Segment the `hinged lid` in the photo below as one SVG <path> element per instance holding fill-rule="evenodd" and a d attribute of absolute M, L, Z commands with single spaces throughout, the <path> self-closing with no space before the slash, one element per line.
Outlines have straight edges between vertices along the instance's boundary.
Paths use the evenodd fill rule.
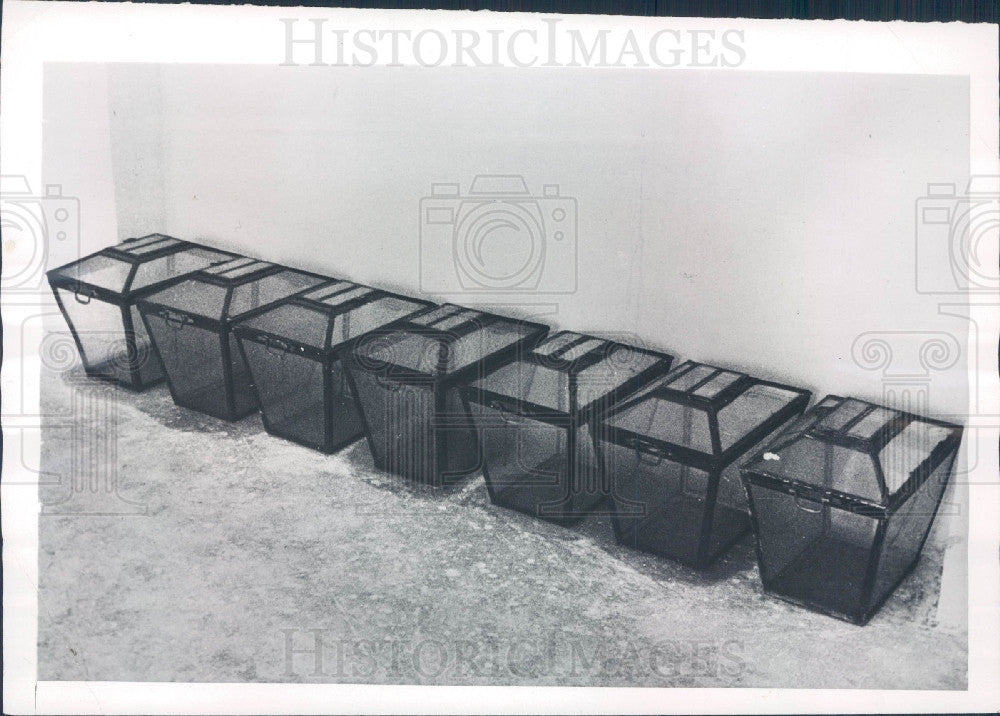
<path fill-rule="evenodd" d="M 265 341 L 282 341 L 294 346 L 305 348 L 315 354 L 336 352 L 347 343 L 373 330 L 431 306 L 430 302 L 406 297 L 347 281 L 333 280 L 300 294 L 240 323 L 236 329 L 242 337 Z"/>
<path fill-rule="evenodd" d="M 213 323 L 228 323 L 247 317 L 275 303 L 307 290 L 330 279 L 323 276 L 245 257 L 239 257 L 203 269 L 145 298 L 142 302 L 148 307 L 163 309 Z"/>
<path fill-rule="evenodd" d="M 612 409 L 604 424 L 617 443 L 628 444 L 640 440 L 643 445 L 658 445 L 661 452 L 702 463 L 726 463 L 744 452 L 806 406 L 811 395 L 808 391 L 755 378 L 743 373 L 694 362 L 688 361 Z"/>
<path fill-rule="evenodd" d="M 177 278 L 230 259 L 237 255 L 160 234 L 152 234 L 144 237 L 129 239 L 119 244 L 48 272 L 48 278 L 53 286 L 113 301 L 140 292 L 146 292 Z"/>
<path fill-rule="evenodd" d="M 673 357 L 657 351 L 631 346 L 615 341 L 569 331 L 560 331 L 548 337 L 516 361 L 501 367 L 471 386 L 484 392 L 486 399 L 499 403 L 504 409 L 540 418 L 582 418 L 599 403 L 606 405 L 667 372 Z"/>
<path fill-rule="evenodd" d="M 766 476 L 782 483 L 788 491 L 816 496 L 824 493 L 864 504 L 890 508 L 900 503 L 922 484 L 933 469 L 950 453 L 955 451 L 961 439 L 962 427 L 922 417 L 859 400 L 830 395 L 795 422 L 743 468 L 745 472 Z"/>
<path fill-rule="evenodd" d="M 543 335 L 548 329 L 541 324 L 505 317 L 452 304 L 444 304 L 410 316 L 383 330 L 375 331 L 357 345 L 355 355 L 359 363 L 369 370 L 386 370 L 400 378 L 444 378 L 458 380 L 480 367 Z"/>

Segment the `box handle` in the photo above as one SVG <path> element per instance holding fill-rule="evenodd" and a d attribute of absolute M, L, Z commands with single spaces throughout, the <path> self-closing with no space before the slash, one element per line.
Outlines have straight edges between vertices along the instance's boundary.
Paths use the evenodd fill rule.
<path fill-rule="evenodd" d="M 158 314 L 164 321 L 166 325 L 176 330 L 183 328 L 184 326 L 193 322 L 191 318 L 183 314 L 175 313 L 168 310 L 161 310 Z"/>
<path fill-rule="evenodd" d="M 659 466 L 663 462 L 664 458 L 662 455 L 658 455 L 654 453 L 648 453 L 640 449 L 638 452 L 638 458 L 639 462 L 648 466 L 655 467 Z"/>
<path fill-rule="evenodd" d="M 655 467 L 660 465 L 667 456 L 658 446 L 650 442 L 640 439 L 636 439 L 635 445 L 638 455 L 639 462 L 646 465 Z"/>
<path fill-rule="evenodd" d="M 489 400 L 487 404 L 489 408 L 496 410 L 500 415 L 502 421 L 508 424 L 513 424 L 517 422 L 515 419 L 515 413 L 500 401 L 493 399 L 495 400 Z"/>
<path fill-rule="evenodd" d="M 75 300 L 79 303 L 86 305 L 90 303 L 95 294 L 91 291 L 87 291 L 86 289 L 79 289 L 74 292 Z M 86 300 L 82 300 L 82 297 L 86 297 Z"/>
<path fill-rule="evenodd" d="M 279 339 L 263 336 L 263 343 L 268 353 L 279 355 L 280 359 L 284 360 L 286 354 L 291 351 L 290 345 Z"/>
<path fill-rule="evenodd" d="M 823 502 L 817 502 L 813 500 L 806 500 L 798 495 L 795 495 L 793 499 L 797 508 L 802 511 L 812 514 L 817 514 L 823 511 Z"/>

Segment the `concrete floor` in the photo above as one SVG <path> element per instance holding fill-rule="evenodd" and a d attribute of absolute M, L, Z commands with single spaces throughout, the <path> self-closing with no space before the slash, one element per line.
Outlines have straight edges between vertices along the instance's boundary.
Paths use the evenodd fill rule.
<path fill-rule="evenodd" d="M 706 575 L 615 545 L 607 519 L 590 517 L 580 528 L 565 529 L 491 506 L 481 476 L 445 493 L 421 489 L 375 470 L 363 440 L 332 458 L 265 434 L 257 414 L 233 425 L 176 407 L 162 385 L 139 395 L 83 378 L 78 368 L 43 379 L 43 410 L 49 417 L 43 437 L 43 515 L 40 521 L 39 678 L 43 680 L 96 680 L 233 682 L 258 681 L 308 682 L 962 689 L 966 685 L 967 637 L 965 628 L 935 621 L 946 535 L 940 520 L 917 568 L 867 627 L 857 627 L 795 607 L 762 594 L 749 538 Z"/>

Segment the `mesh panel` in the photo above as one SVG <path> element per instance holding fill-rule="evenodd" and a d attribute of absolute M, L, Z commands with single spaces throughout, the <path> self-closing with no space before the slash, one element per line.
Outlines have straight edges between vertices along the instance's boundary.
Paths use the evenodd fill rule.
<path fill-rule="evenodd" d="M 322 362 L 249 340 L 242 340 L 242 346 L 255 381 L 256 388 L 261 402 L 261 409 L 268 431 L 313 446 L 325 445 L 325 418 Z"/>
<path fill-rule="evenodd" d="M 533 350 L 534 353 L 544 356 L 551 356 L 574 343 L 583 337 L 582 334 L 569 331 L 563 331 L 549 336 L 537 344 Z"/>
<path fill-rule="evenodd" d="M 223 364 L 222 337 L 218 333 L 199 327 L 167 320 L 163 317 L 154 313 L 146 313 L 146 317 L 153 338 L 159 351 L 174 399 L 180 405 L 220 417 L 228 412 L 225 373 Z"/>
<path fill-rule="evenodd" d="M 546 339 L 532 350 L 533 354 L 543 357 L 540 362 L 524 359 L 501 367 L 475 384 L 492 392 L 552 411 L 568 414 L 574 407 L 569 371 L 562 369 L 566 364 L 598 351 L 601 357 L 598 362 L 578 372 L 574 380 L 577 389 L 575 409 L 580 410 L 608 397 L 642 372 L 664 359 L 659 356 L 645 353 L 623 346 L 569 332 L 561 332 Z M 551 360 L 560 360 L 559 367 L 552 366 Z"/>
<path fill-rule="evenodd" d="M 338 359 L 332 362 L 330 368 L 330 388 L 331 392 L 327 407 L 327 414 L 331 432 L 330 450 L 363 437 L 364 427 L 358 407 L 348 381 L 343 361 Z"/>
<path fill-rule="evenodd" d="M 378 298 L 373 288 L 336 281 L 308 291 L 290 303 L 282 304 L 242 323 L 238 327 L 259 393 L 268 430 L 325 451 L 332 451 L 363 435 L 363 424 L 348 384 L 346 373 L 337 352 L 343 343 L 420 308 L 422 304 L 389 296 Z M 374 299 L 350 309 L 351 300 Z M 316 349 L 321 353 L 303 354 L 304 346 Z M 329 376 L 322 375 L 326 364 L 330 365 Z"/>
<path fill-rule="evenodd" d="M 889 519 L 873 591 L 868 607 L 872 608 L 884 600 L 917 559 L 946 486 L 953 460 L 945 459 L 920 487 Z"/>
<path fill-rule="evenodd" d="M 832 430 L 841 430 L 849 423 L 853 420 L 857 419 L 868 407 L 867 403 L 852 399 L 846 399 L 835 409 L 818 423 L 821 428 Z"/>
<path fill-rule="evenodd" d="M 664 384 L 677 391 L 688 391 L 696 385 L 709 378 L 717 369 L 706 365 L 694 365 L 693 367 L 681 366 L 677 373 L 671 373 Z"/>
<path fill-rule="evenodd" d="M 192 279 L 188 279 L 164 289 L 148 297 L 150 301 L 165 305 L 182 312 L 217 320 L 222 320 L 226 297 L 228 292 L 226 287 Z"/>
<path fill-rule="evenodd" d="M 280 305 L 260 315 L 245 321 L 241 325 L 295 341 L 300 344 L 322 349 L 325 343 L 329 321 L 328 314 L 310 307 L 290 303 Z"/>
<path fill-rule="evenodd" d="M 267 305 L 324 282 L 326 279 L 291 270 L 285 270 L 234 287 L 228 312 L 229 316 L 234 318 Z M 226 275 L 233 276 L 234 272 Z"/>
<path fill-rule="evenodd" d="M 830 469 L 825 479 L 826 485 L 842 492 L 877 501 L 881 500 L 882 496 L 873 461 L 867 453 L 836 445 L 828 445 L 827 449 L 831 455 Z"/>
<path fill-rule="evenodd" d="M 119 250 L 133 253 L 143 247 L 153 244 L 158 244 L 166 240 L 178 241 L 166 235 L 158 233 L 154 233 L 140 237 L 133 237 L 126 239 L 116 247 Z"/>
<path fill-rule="evenodd" d="M 385 335 L 372 342 L 364 341 L 358 348 L 361 361 L 382 362 L 431 375 L 436 374 L 441 343 L 439 338 L 403 331 Z"/>
<path fill-rule="evenodd" d="M 480 387 L 498 394 L 511 397 L 550 410 L 566 413 L 570 411 L 569 394 L 569 378 L 567 373 L 548 367 L 523 361 L 517 361 L 503 366 L 475 383 L 474 387 Z"/>
<path fill-rule="evenodd" d="M 949 428 L 934 425 L 921 421 L 913 421 L 884 447 L 879 455 L 888 490 L 892 494 L 897 492 L 909 478 L 911 473 L 924 461 L 939 444 L 951 436 L 952 432 Z"/>
<path fill-rule="evenodd" d="M 412 320 L 413 323 L 424 326 L 430 326 L 437 323 L 450 316 L 469 313 L 469 310 L 453 304 L 444 304 L 419 316 L 415 316 Z"/>
<path fill-rule="evenodd" d="M 835 407 L 837 403 L 828 397 L 789 423 L 785 430 L 775 440 L 773 444 L 768 446 L 772 455 L 781 451 L 784 447 L 805 436 L 808 431 L 825 415 L 827 407 Z"/>
<path fill-rule="evenodd" d="M 717 417 L 719 425 L 721 448 L 725 450 L 797 398 L 799 393 L 767 385 L 755 384 L 718 411 Z"/>
<path fill-rule="evenodd" d="M 58 275 L 68 277 L 74 280 L 84 282 L 119 293 L 124 290 L 132 267 L 132 263 L 116 258 L 97 254 L 65 267 L 58 271 Z"/>
<path fill-rule="evenodd" d="M 851 427 L 848 432 L 852 436 L 867 440 L 873 438 L 877 431 L 881 428 L 891 419 L 899 415 L 894 411 L 879 407 L 873 409 Z"/>
<path fill-rule="evenodd" d="M 180 240 L 160 234 L 152 234 L 145 237 L 130 239 L 115 247 L 117 249 L 125 252 L 134 256 L 141 256 L 148 253 L 161 250 L 165 248 L 176 246 L 180 244 Z"/>
<path fill-rule="evenodd" d="M 602 443 L 605 471 L 613 486 L 616 536 L 621 543 L 634 548 L 673 558 L 688 564 L 698 564 L 702 561 L 699 549 L 706 520 L 706 500 L 710 477 L 708 473 L 664 458 L 641 453 L 634 449 L 610 443 Z"/>
<path fill-rule="evenodd" d="M 804 436 L 775 451 L 779 459 L 767 461 L 766 466 L 768 472 L 777 476 L 873 500 L 880 500 L 881 496 L 873 462 L 867 453 L 831 444 L 809 436 Z"/>
<path fill-rule="evenodd" d="M 447 372 L 453 372 L 472 364 L 511 346 L 534 330 L 532 327 L 506 321 L 497 321 L 487 325 L 480 330 L 461 337 L 450 346 Z"/>
<path fill-rule="evenodd" d="M 240 256 L 205 269 L 205 274 L 221 277 L 229 282 L 255 274 L 265 274 L 276 265 L 248 257 Z"/>
<path fill-rule="evenodd" d="M 796 601 L 855 620 L 860 619 L 867 605 L 863 589 L 865 577 L 871 560 L 878 519 L 857 514 L 750 483 L 749 489 L 757 521 L 762 577 L 766 588 Z"/>
<path fill-rule="evenodd" d="M 131 312 L 136 351 L 135 365 L 139 372 L 140 385 L 135 385 L 136 388 L 154 383 L 164 378 L 163 366 L 156 354 L 138 308 L 132 304 Z"/>
<path fill-rule="evenodd" d="M 708 413 L 702 409 L 659 398 L 654 396 L 618 412 L 606 420 L 607 425 L 622 428 L 637 434 L 649 436 L 668 443 L 691 448 L 707 454 L 713 454 Z"/>
<path fill-rule="evenodd" d="M 750 529 L 746 497 L 740 476 L 737 458 L 717 475 L 668 459 L 653 451 L 612 444 L 605 440 L 602 444 L 607 478 L 612 483 L 618 524 L 618 537 L 627 545 L 677 559 L 696 566 L 704 566 L 719 556 Z M 710 485 L 717 479 L 714 505 L 709 503 Z M 780 427 L 757 443 L 764 444 L 781 431 Z"/>
<path fill-rule="evenodd" d="M 190 273 L 197 271 L 212 264 L 226 259 L 227 255 L 204 248 L 194 247 L 140 264 L 128 290 L 134 291 L 147 288 L 156 284 Z"/>
<path fill-rule="evenodd" d="M 438 438 L 438 459 L 442 482 L 446 483 L 453 482 L 479 470 L 482 464 L 478 437 L 466 411 L 458 389 L 451 388 L 443 391 L 443 408 L 436 417 Z"/>
<path fill-rule="evenodd" d="M 603 399 L 624 386 L 642 372 L 652 367 L 662 360 L 660 356 L 632 349 L 625 346 L 607 344 L 606 355 L 598 362 L 580 371 L 577 376 L 578 404 L 581 408 Z"/>
<path fill-rule="evenodd" d="M 571 362 L 580 359 L 585 355 L 599 348 L 604 342 L 596 338 L 587 338 L 561 354 L 560 357 L 562 360 Z"/>
<path fill-rule="evenodd" d="M 717 495 L 717 503 L 709 545 L 710 558 L 722 553 L 730 545 L 750 528 L 747 497 L 739 469 L 741 458 L 736 458 L 721 472 Z M 745 451 L 744 455 L 750 454 L 769 443 L 789 426 L 795 422 L 796 418 L 791 418 Z"/>
<path fill-rule="evenodd" d="M 766 588 L 789 599 L 858 623 L 866 621 L 916 561 L 942 495 L 957 449 L 957 444 L 925 481 L 917 469 L 944 440 L 956 437 L 958 427 L 933 425 L 869 403 L 829 395 L 774 442 L 760 460 L 745 467 L 746 482 L 752 498 L 761 557 L 761 572 Z M 879 505 L 874 509 L 865 505 L 834 507 L 806 496 L 804 485 L 834 490 Z M 791 494 L 754 483 L 765 475 L 787 479 L 784 488 Z M 876 474 L 879 459 L 892 497 L 883 496 Z M 876 530 L 881 520 L 885 525 L 879 554 L 874 554 Z M 875 459 L 868 453 L 897 431 Z M 910 485 L 914 491 L 900 504 L 902 484 Z M 869 573 L 874 578 L 867 590 L 864 583 Z"/>
<path fill-rule="evenodd" d="M 117 306 L 95 298 L 90 298 L 59 288 L 57 292 L 69 324 L 73 327 L 82 348 L 82 359 L 87 372 L 112 378 L 130 380 L 129 363 L 122 309 Z"/>
<path fill-rule="evenodd" d="M 446 390 L 441 414 L 437 413 L 435 395 L 430 381 L 424 385 L 412 385 L 393 380 L 372 371 L 349 369 L 357 391 L 357 397 L 368 427 L 370 444 L 375 462 L 379 468 L 421 483 L 439 485 L 456 480 L 479 468 L 478 444 L 475 433 L 464 413 L 457 390 Z"/>
<path fill-rule="evenodd" d="M 496 504 L 534 516 L 561 522 L 576 519 L 604 497 L 597 480 L 598 472 L 592 441 L 585 425 L 576 428 L 557 426 L 491 407 L 474 404 L 470 406 L 483 443 L 484 471 L 492 501 Z M 571 448 L 571 431 L 575 431 L 573 474 L 569 472 L 568 460 Z"/>
<path fill-rule="evenodd" d="M 430 375 L 450 373 L 485 359 L 510 346 L 537 329 L 530 326 L 508 321 L 496 321 L 450 342 L 442 336 L 411 332 L 404 329 L 366 345 L 360 346 L 358 350 L 362 360 L 380 361 Z M 437 323 L 433 328 L 441 328 L 454 321 L 460 324 L 468 321 L 467 314 L 454 314 Z M 439 359 L 440 355 L 448 355 L 443 371 L 439 371 Z M 429 316 L 421 316 L 421 320 L 429 321 Z M 450 307 L 443 306 L 438 311 Z"/>
<path fill-rule="evenodd" d="M 356 338 L 409 314 L 421 308 L 422 304 L 393 297 L 384 297 L 362 305 L 343 314 L 337 314 L 331 338 L 331 345 L 335 346 L 351 339 Z"/>
<path fill-rule="evenodd" d="M 709 399 L 713 398 L 725 389 L 740 379 L 740 374 L 729 371 L 722 371 L 691 392 L 695 395 Z"/>
<path fill-rule="evenodd" d="M 229 346 L 230 374 L 232 388 L 233 412 L 228 415 L 229 419 L 238 419 L 256 410 L 259 406 L 256 391 L 247 365 L 239 349 L 238 340 L 234 334 L 230 331 L 227 338 Z"/>

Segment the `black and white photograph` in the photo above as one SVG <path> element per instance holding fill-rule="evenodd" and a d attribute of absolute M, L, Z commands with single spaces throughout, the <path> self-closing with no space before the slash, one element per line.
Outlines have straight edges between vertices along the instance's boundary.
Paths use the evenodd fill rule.
<path fill-rule="evenodd" d="M 1 129 L 4 712 L 17 713 L 359 713 L 974 712 L 1000 709 L 1000 493 L 998 31 L 992 24 L 765 20 L 447 11 L 40 2 L 4 2 Z"/>

